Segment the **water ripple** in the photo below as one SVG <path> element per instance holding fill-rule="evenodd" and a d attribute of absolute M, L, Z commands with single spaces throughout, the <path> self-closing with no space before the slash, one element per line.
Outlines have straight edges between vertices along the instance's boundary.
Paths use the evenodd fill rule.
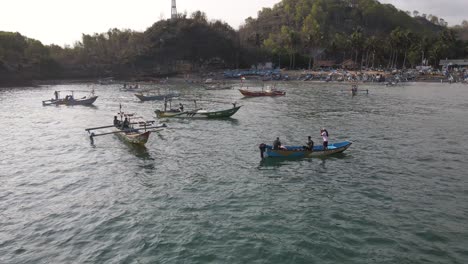
<path fill-rule="evenodd" d="M 159 103 L 138 103 L 131 93 L 120 92 L 117 86 L 93 86 L 99 96 L 96 107 L 42 107 L 40 102 L 58 90 L 85 90 L 92 87 L 86 84 L 62 85 L 31 88 L 0 90 L 0 115 L 2 119 L 0 171 L 0 263 L 307 263 L 467 263 L 468 180 L 462 172 L 467 171 L 468 125 L 465 121 L 468 91 L 464 86 L 435 84 L 410 84 L 398 87 L 367 86 L 370 95 L 352 97 L 342 92 L 347 86 L 336 84 L 282 82 L 288 91 L 287 97 L 242 99 L 237 90 L 207 91 L 188 86 L 171 86 L 191 97 L 215 98 L 214 102 L 198 102 L 204 107 L 220 108 L 235 100 L 244 106 L 231 120 L 166 120 L 169 129 L 152 135 L 146 147 L 134 147 L 113 136 L 97 138 L 92 146 L 83 128 L 110 123 L 120 104 L 129 110 L 150 118 Z M 328 127 L 332 141 L 351 140 L 354 145 L 344 154 L 324 159 L 280 160 L 259 160 L 258 143 L 270 143 L 278 135 L 285 144 L 304 144 L 309 134 L 320 145 L 320 127 Z"/>

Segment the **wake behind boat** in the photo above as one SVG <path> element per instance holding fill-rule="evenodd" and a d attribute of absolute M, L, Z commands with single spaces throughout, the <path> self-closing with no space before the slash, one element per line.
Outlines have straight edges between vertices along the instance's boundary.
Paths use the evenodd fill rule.
<path fill-rule="evenodd" d="M 273 149 L 273 146 L 264 144 L 260 144 L 259 148 L 261 153 L 262 158 L 266 157 L 279 158 L 299 158 L 322 157 L 327 156 L 343 152 L 351 146 L 352 142 L 346 141 L 330 144 L 326 150 L 323 146 L 314 146 L 312 150 L 308 149 L 303 146 L 283 146 L 279 149 Z"/>

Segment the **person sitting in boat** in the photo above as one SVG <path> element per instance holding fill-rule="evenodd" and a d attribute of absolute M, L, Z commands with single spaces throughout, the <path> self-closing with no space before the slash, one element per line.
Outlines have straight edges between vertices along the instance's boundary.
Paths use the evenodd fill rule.
<path fill-rule="evenodd" d="M 128 129 L 129 127 L 129 122 L 127 118 L 125 118 L 122 124 L 122 129 Z"/>
<path fill-rule="evenodd" d="M 119 125 L 120 127 L 120 122 L 117 118 L 117 116 L 114 116 L 114 118 L 113 122 L 114 126 L 118 127 Z"/>
<path fill-rule="evenodd" d="M 312 141 L 311 136 L 308 136 L 308 140 L 306 144 L 305 149 L 312 151 L 314 146 L 314 142 Z"/>
<path fill-rule="evenodd" d="M 327 130 L 323 128 L 320 131 L 321 135 L 323 139 L 323 148 L 325 151 L 328 147 L 328 139 L 329 135 Z"/>
<path fill-rule="evenodd" d="M 181 113 L 182 112 L 184 111 L 184 107 L 182 103 L 179 103 L 179 107 Z"/>

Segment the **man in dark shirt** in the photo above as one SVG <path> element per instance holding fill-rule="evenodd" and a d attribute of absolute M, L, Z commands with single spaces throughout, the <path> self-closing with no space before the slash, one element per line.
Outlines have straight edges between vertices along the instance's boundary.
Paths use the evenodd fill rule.
<path fill-rule="evenodd" d="M 273 149 L 275 150 L 279 150 L 281 146 L 281 143 L 278 136 L 275 141 L 273 143 Z"/>
<path fill-rule="evenodd" d="M 307 144 L 307 149 L 309 150 L 313 150 L 314 144 L 314 143 L 311 138 L 311 136 L 308 136 L 308 140 L 306 146 Z"/>

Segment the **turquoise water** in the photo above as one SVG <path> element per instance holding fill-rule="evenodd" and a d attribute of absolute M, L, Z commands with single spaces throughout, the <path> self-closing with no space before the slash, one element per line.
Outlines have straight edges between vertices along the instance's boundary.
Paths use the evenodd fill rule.
<path fill-rule="evenodd" d="M 163 120 L 168 126 L 167 130 L 152 135 L 146 147 L 137 147 L 124 143 L 115 136 L 98 137 L 92 146 L 84 128 L 110 124 L 121 103 L 125 111 L 137 113 L 150 119 L 161 103 L 140 103 L 132 93 L 119 91 L 117 86 L 64 85 L 0 90 L 0 139 L 0 263 L 468 263 L 468 165 L 466 161 L 468 154 L 468 86 L 441 84 L 411 84 L 396 87 L 362 86 L 370 93 L 352 97 L 345 86 L 336 84 L 291 82 L 282 84 L 288 92 L 285 97 L 243 99 L 237 90 L 210 91 L 182 85 L 173 85 L 185 98 L 198 99 L 197 105 L 208 108 L 222 108 L 234 101 L 244 106 L 229 120 Z M 263 142 L 271 144 L 277 135 L 285 145 L 304 145 L 309 134 L 320 145 L 320 127 L 328 128 L 331 142 L 349 140 L 354 143 L 344 154 L 323 159 L 261 160 L 257 145 Z M 54 90 L 86 90 L 92 87 L 99 96 L 94 107 L 43 107 L 40 101 L 52 98 Z"/>

